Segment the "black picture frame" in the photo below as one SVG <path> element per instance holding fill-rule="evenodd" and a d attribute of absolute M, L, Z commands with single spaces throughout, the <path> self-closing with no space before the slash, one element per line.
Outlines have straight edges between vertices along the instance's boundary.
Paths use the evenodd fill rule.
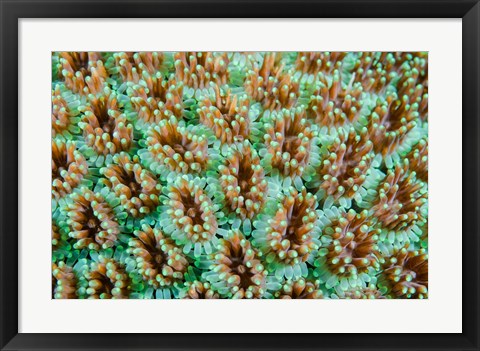
<path fill-rule="evenodd" d="M 101 350 L 106 349 L 129 350 L 208 350 L 215 349 L 250 350 L 295 349 L 310 350 L 479 350 L 479 233 L 478 229 L 479 165 L 478 156 L 480 135 L 479 131 L 480 63 L 480 5 L 477 0 L 298 0 L 139 0 L 114 1 L 64 0 L 1 0 L 0 85 L 1 104 L 0 127 L 0 226 L 0 350 Z M 252 17 L 261 18 L 310 18 L 314 17 L 353 18 L 462 18 L 463 28 L 462 38 L 463 136 L 462 146 L 463 152 L 463 207 L 462 258 L 463 296 L 462 319 L 463 333 L 458 334 L 208 334 L 27 334 L 18 332 L 18 176 L 18 69 L 18 19 L 23 18 L 133 18 L 211 17 L 234 18 Z M 358 324 L 362 320 L 351 320 Z"/>

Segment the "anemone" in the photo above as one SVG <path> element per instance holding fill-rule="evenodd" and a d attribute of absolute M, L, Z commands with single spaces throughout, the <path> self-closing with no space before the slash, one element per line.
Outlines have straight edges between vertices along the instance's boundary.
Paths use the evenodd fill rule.
<path fill-rule="evenodd" d="M 220 86 L 224 85 L 228 83 L 228 66 L 229 60 L 226 53 L 204 52 L 179 52 L 174 55 L 175 61 L 175 76 L 186 85 L 195 89 L 204 89 L 209 87 L 209 83 L 212 82 Z"/>
<path fill-rule="evenodd" d="M 75 142 L 71 141 L 66 142 L 60 139 L 52 139 L 52 197 L 57 200 L 72 192 L 77 187 L 81 184 L 88 172 L 88 166 L 84 157 L 76 148 Z"/>
<path fill-rule="evenodd" d="M 153 75 L 164 69 L 165 59 L 165 54 L 161 52 L 120 52 L 113 54 L 113 64 L 109 71 L 112 74 L 118 74 L 121 78 L 123 82 L 128 82 L 139 83 L 143 76 L 144 71 L 150 75 Z"/>
<path fill-rule="evenodd" d="M 337 137 L 329 144 L 324 145 L 321 152 L 321 163 L 316 169 L 315 176 L 307 185 L 309 188 L 318 189 L 317 193 L 318 199 L 324 199 L 326 208 L 333 204 L 339 204 L 343 207 L 350 208 L 352 199 L 354 199 L 358 202 L 367 194 L 367 189 L 375 185 L 377 180 L 380 176 L 380 172 L 371 166 L 374 158 L 373 148 L 373 144 L 368 137 L 368 133 L 366 127 L 357 132 L 353 127 L 346 129 L 340 128 L 337 133 Z"/>
<path fill-rule="evenodd" d="M 254 246 L 259 247 L 264 256 L 269 270 L 274 271 L 276 277 L 291 279 L 307 275 L 308 270 L 306 262 L 313 257 L 320 245 L 318 228 L 317 223 L 317 214 L 315 210 L 317 206 L 316 197 L 303 188 L 299 191 L 292 187 L 287 190 L 286 195 L 281 196 L 281 200 L 278 204 L 275 212 L 268 221 L 254 221 L 253 225 L 256 229 L 252 233 Z"/>
<path fill-rule="evenodd" d="M 161 186 L 155 176 L 147 170 L 143 168 L 139 161 L 139 156 L 130 157 L 127 153 L 123 152 L 113 156 L 113 164 L 101 169 L 101 173 L 105 176 L 106 180 L 105 182 L 112 190 L 120 200 L 123 207 L 130 215 L 136 218 L 141 217 L 156 210 L 159 203 L 159 197 L 161 193 Z"/>
<path fill-rule="evenodd" d="M 182 118 L 184 106 L 183 103 L 183 93 L 184 85 L 173 78 L 166 80 L 160 72 L 153 74 L 145 72 L 139 82 L 131 85 L 127 90 L 127 93 L 130 98 L 131 104 L 134 110 L 137 114 L 136 128 L 140 129 L 147 125 L 158 123 L 163 120 L 167 120 L 173 116 L 179 119 Z"/>
<path fill-rule="evenodd" d="M 175 282 L 181 281 L 188 265 L 188 261 L 179 247 L 175 246 L 173 240 L 165 236 L 163 232 L 157 228 L 152 228 L 148 225 L 144 224 L 141 229 L 134 232 L 135 238 L 131 238 L 128 243 L 129 247 L 128 251 L 135 257 L 136 268 L 146 282 L 155 288 L 170 286 Z"/>
<path fill-rule="evenodd" d="M 317 76 L 317 83 L 308 103 L 307 112 L 308 118 L 313 119 L 325 134 L 331 133 L 333 129 L 346 125 L 352 125 L 356 123 L 359 118 L 363 103 L 362 97 L 363 89 L 360 83 L 354 83 L 350 81 L 347 86 L 342 84 L 341 76 L 339 71 L 335 69 L 330 82 L 324 74 L 320 73 Z"/>
<path fill-rule="evenodd" d="M 247 140 L 234 149 L 230 149 L 225 158 L 224 164 L 218 166 L 218 172 L 211 173 L 208 179 L 209 185 L 214 188 L 215 196 L 216 200 L 221 201 L 224 205 L 224 212 L 229 213 L 231 221 L 238 217 L 248 226 L 253 218 L 262 210 L 267 198 L 268 184 L 263 167 L 260 163 L 260 159 L 257 153 L 251 144 Z"/>
<path fill-rule="evenodd" d="M 393 243 L 397 241 L 401 242 L 418 241 L 418 237 L 421 233 L 419 226 L 423 226 L 426 221 L 426 214 L 427 192 L 426 183 L 416 179 L 416 172 L 409 172 L 409 162 L 406 158 L 402 164 L 397 164 L 394 169 L 388 171 L 386 176 L 380 183 L 376 191 L 376 195 L 369 198 L 368 202 L 361 205 L 370 209 L 372 216 L 378 220 L 380 226 L 383 230 L 383 235 L 386 236 L 389 242 Z"/>
<path fill-rule="evenodd" d="M 257 62 L 253 63 L 253 68 L 248 71 L 246 77 L 244 85 L 245 90 L 253 100 L 260 102 L 265 109 L 272 110 L 289 109 L 294 107 L 299 95 L 299 83 L 298 79 L 293 78 L 291 74 L 284 71 L 284 63 L 277 59 L 281 56 L 274 53 L 266 53 L 263 57 L 263 61 L 261 65 Z"/>
<path fill-rule="evenodd" d="M 187 290 L 184 299 L 220 299 L 219 294 L 212 289 L 210 283 L 206 282 L 201 282 L 197 280 L 191 282 L 187 282 L 186 285 Z"/>
<path fill-rule="evenodd" d="M 202 132 L 200 129 L 187 126 L 172 116 L 167 120 L 162 120 L 158 125 L 152 126 L 147 130 L 146 149 L 140 155 L 143 160 L 147 163 L 152 171 L 163 178 L 166 178 L 171 172 L 184 174 L 195 173 L 200 173 L 206 169 L 208 162 L 208 140 L 205 134 L 199 134 Z"/>
<path fill-rule="evenodd" d="M 75 93 L 86 95 L 89 94 L 95 94 L 101 92 L 105 86 L 105 82 L 108 76 L 108 74 L 103 64 L 102 58 L 99 53 L 91 52 L 59 52 L 59 65 L 58 69 L 61 73 L 67 87 Z"/>
<path fill-rule="evenodd" d="M 316 154 L 315 143 L 315 133 L 305 115 L 305 111 L 302 107 L 290 110 L 284 110 L 264 115 L 263 119 L 265 132 L 264 137 L 265 149 L 261 150 L 260 154 L 263 158 L 264 168 L 268 171 L 277 170 L 281 177 L 288 177 L 292 178 L 301 177 L 310 160 L 311 154 Z"/>
<path fill-rule="evenodd" d="M 185 175 L 176 178 L 174 182 L 164 186 L 162 191 L 164 195 L 163 204 L 159 209 L 160 213 L 160 223 L 166 233 L 170 235 L 178 245 L 183 245 L 183 251 L 186 255 L 193 250 L 196 257 L 200 256 L 204 252 L 208 254 L 212 252 L 212 243 L 215 247 L 217 240 L 216 234 L 219 229 L 218 220 L 223 214 L 218 211 L 218 206 L 213 204 L 212 200 L 204 191 L 206 183 L 203 179 L 190 177 Z"/>
<path fill-rule="evenodd" d="M 198 113 L 200 122 L 212 130 L 215 136 L 222 146 L 224 144 L 230 145 L 236 142 L 242 142 L 248 138 L 250 133 L 250 123 L 249 110 L 250 102 L 247 95 L 241 95 L 233 94 L 230 89 L 223 93 L 217 85 L 214 86 L 215 94 L 215 100 L 213 101 L 207 96 L 200 102 Z"/>
<path fill-rule="evenodd" d="M 414 298 L 421 299 L 428 298 L 428 255 L 424 249 L 412 250 L 407 245 L 399 250 L 395 250 L 391 256 L 383 258 L 382 266 L 383 270 L 379 280 L 379 284 L 389 298 Z"/>
<path fill-rule="evenodd" d="M 127 121 L 126 117 L 122 110 L 120 109 L 117 96 L 115 92 L 106 88 L 102 94 L 94 95 L 90 94 L 87 98 L 88 103 L 78 108 L 82 113 L 82 122 L 78 123 L 82 130 L 86 145 L 93 149 L 94 153 L 98 155 L 112 155 L 121 151 L 128 151 L 132 148 L 133 140 L 133 125 Z"/>
<path fill-rule="evenodd" d="M 64 262 L 52 263 L 52 294 L 53 298 L 58 299 L 74 299 L 78 298 L 77 293 L 77 278 L 74 272 L 72 267 L 67 266 Z"/>
<path fill-rule="evenodd" d="M 69 198 L 65 210 L 67 218 L 66 222 L 70 229 L 69 236 L 76 240 L 73 248 L 88 248 L 92 250 L 98 250 L 113 247 L 117 241 L 117 237 L 120 232 L 120 227 L 116 220 L 116 214 L 113 208 L 100 193 L 96 193 L 86 188 L 81 188 L 76 192 L 72 193 Z"/>
<path fill-rule="evenodd" d="M 52 137 L 62 137 L 69 140 L 73 138 L 73 135 L 80 134 L 80 129 L 77 125 L 80 119 L 78 116 L 79 113 L 78 108 L 78 104 L 77 100 L 69 101 L 62 95 L 62 91 L 60 84 L 56 84 L 54 89 L 52 91 Z"/>
<path fill-rule="evenodd" d="M 262 297 L 266 292 L 266 278 L 267 272 L 259 259 L 256 251 L 240 231 L 234 230 L 225 235 L 224 239 L 219 239 L 217 245 L 215 252 L 207 256 L 207 260 L 201 264 L 208 266 L 208 271 L 204 274 L 204 278 L 211 283 L 212 290 L 217 291 L 222 297 L 226 298 L 241 299 L 245 298 L 249 299 Z"/>
<path fill-rule="evenodd" d="M 125 299 L 129 297 L 131 288 L 131 281 L 126 272 L 124 267 L 113 259 L 99 255 L 98 260 L 91 262 L 88 268 L 84 273 L 84 277 L 88 283 L 88 288 L 86 289 L 86 293 L 89 299 Z"/>
<path fill-rule="evenodd" d="M 300 278 L 296 280 L 289 280 L 284 283 L 280 291 L 275 294 L 276 297 L 282 299 L 324 299 L 323 293 L 319 286 L 319 281 L 317 280 L 312 282 L 303 278 Z"/>
<path fill-rule="evenodd" d="M 352 209 L 347 212 L 342 209 L 333 208 L 320 213 L 322 226 L 322 233 L 321 237 L 322 247 L 319 251 L 319 255 L 314 264 L 317 269 L 313 272 L 321 281 L 326 283 L 327 289 L 334 288 L 341 292 L 359 286 L 371 280 L 370 276 L 375 274 L 380 269 L 379 256 L 381 255 L 377 243 L 379 239 L 380 230 L 374 227 L 374 223 L 366 210 L 359 213 Z"/>

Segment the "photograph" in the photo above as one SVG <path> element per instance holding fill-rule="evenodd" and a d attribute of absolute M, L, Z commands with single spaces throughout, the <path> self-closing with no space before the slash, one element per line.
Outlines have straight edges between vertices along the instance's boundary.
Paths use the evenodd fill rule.
<path fill-rule="evenodd" d="M 57 52 L 51 52 L 51 299 L 428 299 L 428 52 L 329 52 L 325 51 L 231 52 L 123 52 L 119 51 Z"/>

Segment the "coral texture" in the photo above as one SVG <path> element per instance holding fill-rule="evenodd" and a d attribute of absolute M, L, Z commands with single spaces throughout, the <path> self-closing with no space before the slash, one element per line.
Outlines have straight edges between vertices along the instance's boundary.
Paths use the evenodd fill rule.
<path fill-rule="evenodd" d="M 52 218 L 52 298 L 60 299 L 428 299 L 428 52 L 124 52 L 52 52 L 51 120 L 52 174 L 51 184 Z"/>

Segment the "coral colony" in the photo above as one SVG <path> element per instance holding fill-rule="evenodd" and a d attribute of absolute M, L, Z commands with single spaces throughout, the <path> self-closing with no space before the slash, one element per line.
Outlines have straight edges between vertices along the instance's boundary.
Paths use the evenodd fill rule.
<path fill-rule="evenodd" d="M 269 53 L 179 52 L 55 52 L 52 58 L 52 297 L 59 299 L 239 299 L 428 299 L 428 56 L 420 52 L 299 52 Z"/>

